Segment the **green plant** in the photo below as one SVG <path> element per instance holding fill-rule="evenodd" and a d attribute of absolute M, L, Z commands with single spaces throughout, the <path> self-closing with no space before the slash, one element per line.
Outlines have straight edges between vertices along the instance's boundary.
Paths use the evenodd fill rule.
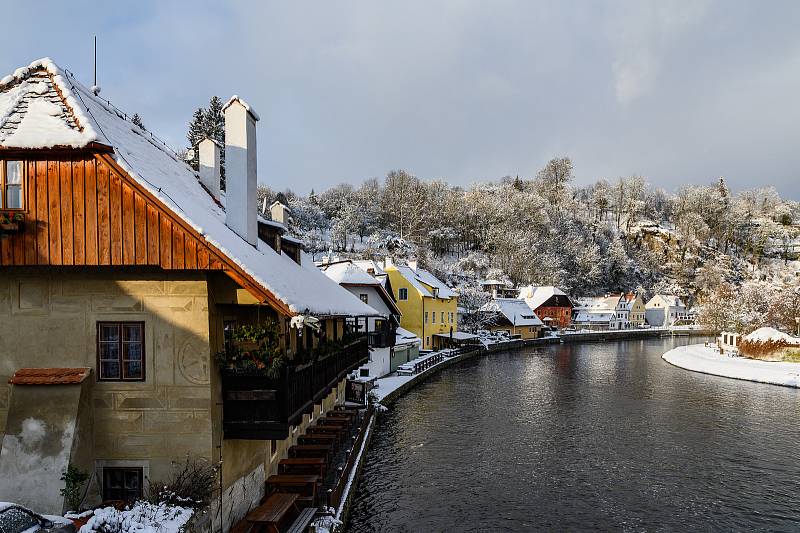
<path fill-rule="evenodd" d="M 227 370 L 240 371 L 259 372 L 272 379 L 279 378 L 286 364 L 286 360 L 280 347 L 280 329 L 278 323 L 273 320 L 256 325 L 244 325 L 233 328 L 230 332 L 225 344 L 225 349 L 216 355 L 216 360 L 219 367 Z M 255 346 L 242 349 L 243 343 Z"/>
<path fill-rule="evenodd" d="M 65 482 L 64 488 L 60 489 L 60 493 L 64 498 L 66 503 L 70 510 L 74 511 L 78 511 L 83 499 L 82 489 L 89 477 L 89 474 L 79 469 L 70 463 L 65 471 L 63 471 L 60 479 Z"/>

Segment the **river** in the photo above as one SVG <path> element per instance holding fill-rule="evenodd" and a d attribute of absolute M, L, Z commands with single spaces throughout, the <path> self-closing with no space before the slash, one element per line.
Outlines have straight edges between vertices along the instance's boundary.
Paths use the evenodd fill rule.
<path fill-rule="evenodd" d="M 346 528 L 349 533 L 383 532 L 494 531 L 669 531 L 800 530 L 800 394 L 798 390 L 693 373 L 669 365 L 659 357 L 674 346 L 702 340 L 681 338 L 548 346 L 479 357 L 442 371 L 397 401 L 377 424 Z"/>

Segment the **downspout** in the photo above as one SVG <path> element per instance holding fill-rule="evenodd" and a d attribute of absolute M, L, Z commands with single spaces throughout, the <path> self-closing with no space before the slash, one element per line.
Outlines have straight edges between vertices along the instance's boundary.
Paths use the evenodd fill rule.
<path fill-rule="evenodd" d="M 421 318 L 422 326 L 422 337 L 423 347 L 425 343 L 425 298 L 426 297 L 422 296 L 422 314 Z M 432 347 L 432 342 L 431 344 L 431 349 Z"/>

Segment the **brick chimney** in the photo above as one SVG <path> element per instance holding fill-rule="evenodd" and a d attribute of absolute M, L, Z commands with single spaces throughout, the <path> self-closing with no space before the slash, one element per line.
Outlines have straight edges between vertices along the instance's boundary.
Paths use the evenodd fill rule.
<path fill-rule="evenodd" d="M 200 181 L 211 194 L 215 200 L 219 200 L 220 196 L 220 162 L 221 148 L 217 142 L 209 138 L 205 138 L 198 144 L 199 160 L 199 173 Z"/>
<path fill-rule="evenodd" d="M 256 123 L 259 119 L 257 113 L 243 100 L 234 95 L 223 107 L 225 122 L 226 207 L 226 225 L 238 234 L 251 245 L 256 246 L 258 240 L 257 205 L 257 168 Z"/>

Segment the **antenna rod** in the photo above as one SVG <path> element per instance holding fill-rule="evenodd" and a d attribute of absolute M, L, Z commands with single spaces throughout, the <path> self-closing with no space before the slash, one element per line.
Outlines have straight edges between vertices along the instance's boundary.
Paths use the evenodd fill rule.
<path fill-rule="evenodd" d="M 95 34 L 94 39 L 94 86 L 97 86 L 97 39 Z"/>

